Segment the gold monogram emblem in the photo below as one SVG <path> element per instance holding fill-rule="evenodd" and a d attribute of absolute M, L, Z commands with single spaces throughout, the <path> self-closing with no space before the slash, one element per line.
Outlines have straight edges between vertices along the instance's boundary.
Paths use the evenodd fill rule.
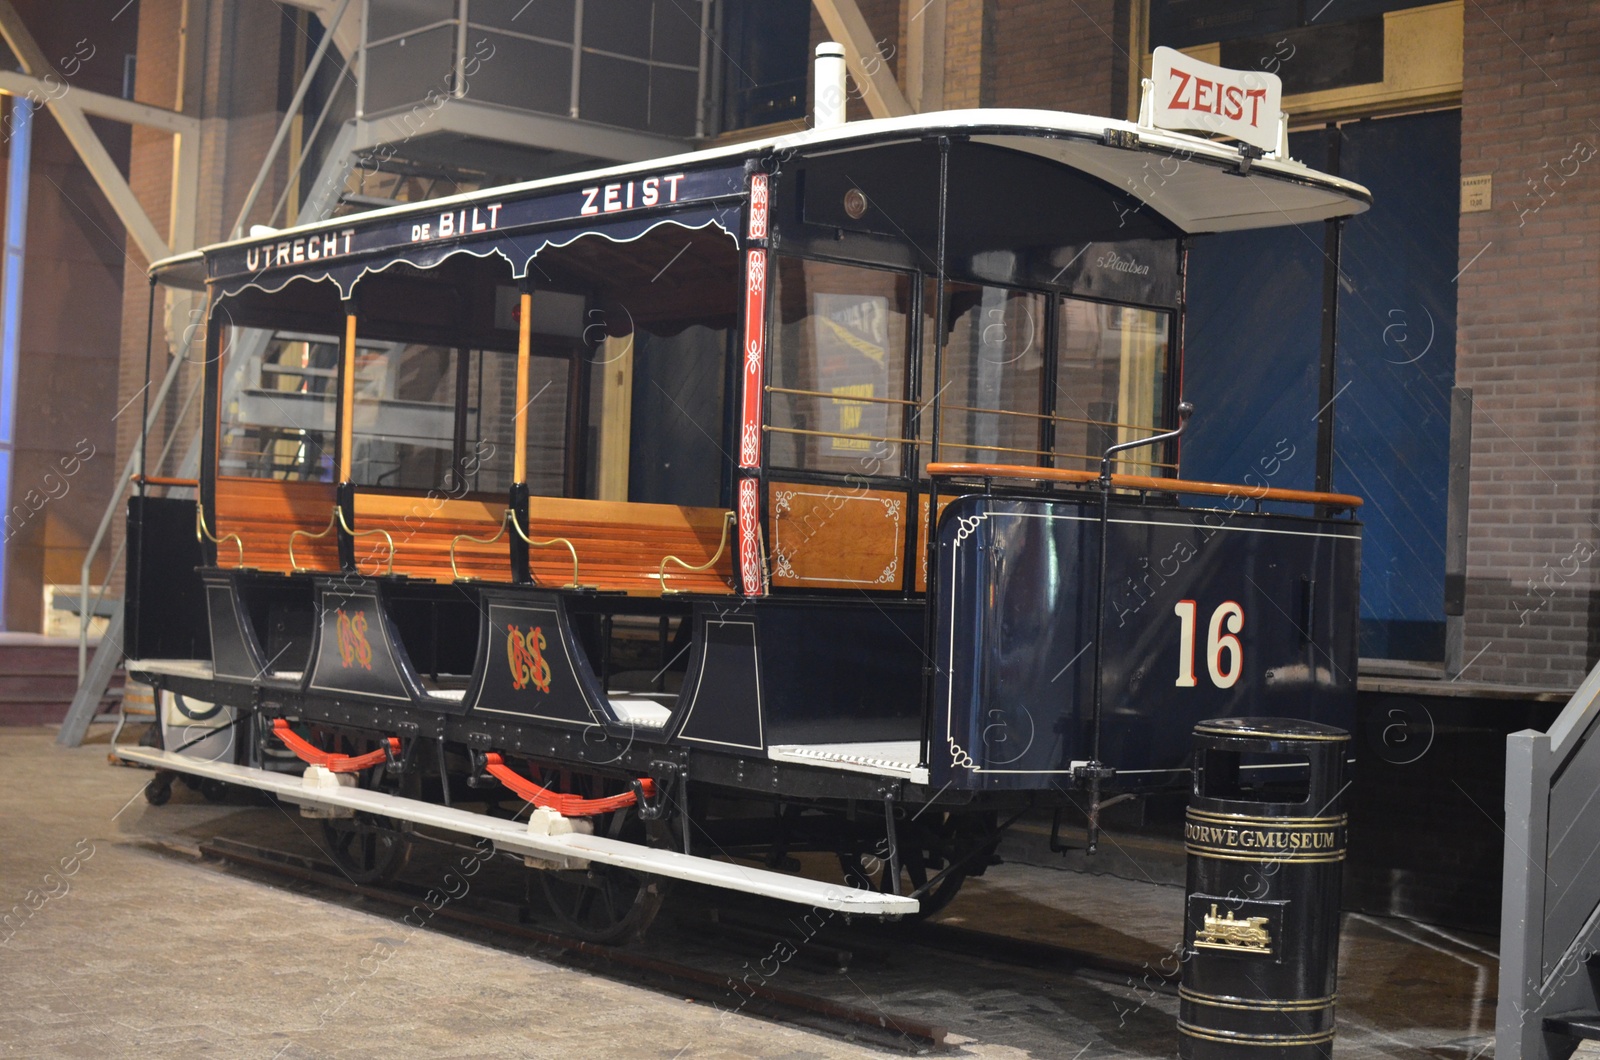
<path fill-rule="evenodd" d="M 367 619 L 364 612 L 358 610 L 353 616 L 347 616 L 343 609 L 338 609 L 337 614 L 337 630 L 339 651 L 343 667 L 347 669 L 358 663 L 363 669 L 371 671 L 372 651 L 367 635 Z"/>
<path fill-rule="evenodd" d="M 551 668 L 541 653 L 547 643 L 541 627 L 532 627 L 524 635 L 517 626 L 508 626 L 507 655 L 514 689 L 521 690 L 530 685 L 545 693 L 550 692 Z"/>

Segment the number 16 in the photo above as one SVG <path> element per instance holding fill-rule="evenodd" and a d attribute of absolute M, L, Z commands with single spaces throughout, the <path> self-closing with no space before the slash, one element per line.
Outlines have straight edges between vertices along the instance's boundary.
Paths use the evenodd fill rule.
<path fill-rule="evenodd" d="M 1224 689 L 1232 687 L 1240 677 L 1243 667 L 1242 645 L 1236 635 L 1242 631 L 1245 615 L 1240 604 L 1231 600 L 1220 604 L 1212 614 L 1208 626 L 1206 662 L 1210 679 L 1216 687 Z M 1180 620 L 1178 677 L 1174 685 L 1181 688 L 1198 686 L 1194 671 L 1195 632 L 1197 608 L 1195 600 L 1181 600 L 1174 605 L 1174 613 Z M 1224 651 L 1230 655 L 1228 668 L 1223 670 L 1222 659 Z M 1225 623 L 1228 633 L 1221 632 Z"/>

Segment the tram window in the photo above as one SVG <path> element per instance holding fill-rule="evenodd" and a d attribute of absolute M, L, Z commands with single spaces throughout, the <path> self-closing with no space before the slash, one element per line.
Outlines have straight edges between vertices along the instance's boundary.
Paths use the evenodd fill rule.
<path fill-rule="evenodd" d="M 772 342 L 772 392 L 769 443 L 774 465 L 835 473 L 873 475 L 898 473 L 905 418 L 905 355 L 911 286 L 908 276 L 890 271 L 779 256 L 775 275 L 778 319 Z"/>
<path fill-rule="evenodd" d="M 333 335 L 244 327 L 223 327 L 224 402 L 220 426 L 218 464 L 219 474 L 293 481 L 325 482 L 334 480 L 337 445 L 334 431 L 340 340 Z"/>
<path fill-rule="evenodd" d="M 1098 470 L 1102 452 L 1113 444 L 1145 437 L 1165 429 L 1170 315 L 1163 311 L 1098 303 L 1063 297 L 1057 311 L 1057 367 L 1054 393 L 1056 466 Z M 1163 461 L 1161 448 L 1137 449 L 1115 460 L 1118 473 L 1154 475 L 1169 474 L 1173 466 Z"/>
<path fill-rule="evenodd" d="M 571 356 L 532 356 L 530 360 L 527 418 L 526 473 L 529 492 L 537 496 L 565 496 L 568 435 L 567 412 Z M 514 430 L 515 369 L 513 361 L 502 372 L 500 398 L 503 403 L 501 419 L 507 442 L 495 452 L 510 455 Z M 492 485 L 482 481 L 471 488 L 503 490 L 512 482 L 510 463 L 500 466 L 497 455 L 485 468 L 496 476 Z M 490 432 L 485 429 L 483 437 L 492 439 Z"/>
<path fill-rule="evenodd" d="M 384 343 L 375 347 L 358 343 L 352 429 L 352 479 L 357 485 L 414 489 L 448 488 L 450 477 L 454 447 L 458 359 L 461 351 L 433 345 Z"/>
<path fill-rule="evenodd" d="M 590 454 L 586 495 L 597 499 L 702 506 L 720 505 L 723 455 L 723 409 L 728 330 L 695 324 L 665 335 L 641 326 L 624 335 L 608 335 L 589 353 L 589 402 Z"/>
<path fill-rule="evenodd" d="M 597 231 L 540 253 L 533 266 L 542 288 L 580 298 L 576 339 L 579 378 L 586 393 L 573 396 L 573 492 L 590 499 L 717 507 L 725 503 L 723 479 L 727 456 L 726 393 L 731 333 L 743 305 L 742 258 L 736 243 L 716 224 L 692 228 L 667 221 L 634 238 L 610 238 Z"/>
<path fill-rule="evenodd" d="M 1039 293 L 959 283 L 946 283 L 947 308 L 942 379 L 934 386 L 933 345 L 939 333 L 931 324 L 936 289 L 932 281 L 927 281 L 924 304 L 928 313 L 923 356 L 923 404 L 929 404 L 936 389 L 941 401 L 940 459 L 1005 464 L 1038 465 L 1042 456 L 1044 415 L 1041 405 L 1044 373 L 1047 311 L 1046 296 Z M 924 413 L 922 432 L 925 439 L 931 431 L 931 417 Z"/>

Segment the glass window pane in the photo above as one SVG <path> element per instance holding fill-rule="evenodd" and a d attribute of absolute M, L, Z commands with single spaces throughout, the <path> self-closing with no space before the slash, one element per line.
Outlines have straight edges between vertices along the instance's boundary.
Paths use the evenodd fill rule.
<path fill-rule="evenodd" d="M 939 387 L 941 406 L 940 460 L 1034 466 L 1041 462 L 1043 418 L 1041 414 L 1046 312 L 1045 296 L 1039 293 L 947 282 L 946 344 Z M 930 405 L 933 394 L 933 344 L 939 331 L 931 326 L 936 286 L 929 280 L 925 293 L 928 318 L 925 330 L 923 405 Z M 925 411 L 922 434 L 927 438 L 932 418 Z"/>
<path fill-rule="evenodd" d="M 700 24 L 701 10 L 699 4 L 685 4 L 678 0 L 655 0 L 655 8 L 652 43 L 652 59 L 659 62 L 668 62 L 698 67 L 702 36 Z"/>
<path fill-rule="evenodd" d="M 389 343 L 370 345 L 358 343 L 353 418 L 353 482 L 363 486 L 416 489 L 448 489 L 453 456 L 457 351 L 433 345 Z"/>
<path fill-rule="evenodd" d="M 565 116 L 570 110 L 572 49 L 474 29 L 468 51 L 469 58 L 475 54 L 490 56 L 476 64 L 468 63 L 467 94 L 473 100 L 496 103 Z"/>
<path fill-rule="evenodd" d="M 653 66 L 650 71 L 650 131 L 669 136 L 689 137 L 694 134 L 699 85 L 696 72 Z"/>
<path fill-rule="evenodd" d="M 367 41 L 378 41 L 444 20 L 455 18 L 458 12 L 455 0 L 382 0 L 368 5 Z"/>
<path fill-rule="evenodd" d="M 555 40 L 571 41 L 572 35 L 574 6 L 571 0 L 470 0 L 468 11 L 469 22 Z"/>
<path fill-rule="evenodd" d="M 911 288 L 908 276 L 893 272 L 779 256 L 775 275 L 778 318 L 772 341 L 771 455 L 774 465 L 863 475 L 898 475 L 905 414 L 905 353 Z"/>
<path fill-rule="evenodd" d="M 1057 466 L 1099 470 L 1100 455 L 1111 445 L 1161 432 L 1165 423 L 1170 313 L 1063 298 L 1057 314 L 1057 371 L 1054 392 Z M 1114 472 L 1150 475 L 1171 474 L 1160 446 L 1128 453 L 1115 460 Z"/>
<path fill-rule="evenodd" d="M 337 448 L 334 430 L 340 341 L 336 336 L 231 326 L 223 331 L 225 346 L 223 357 L 225 406 L 222 411 L 218 468 L 219 474 L 294 481 L 333 482 Z"/>
<path fill-rule="evenodd" d="M 579 117 L 583 120 L 640 130 L 648 128 L 649 112 L 648 101 L 649 67 L 644 63 L 586 52 L 583 57 L 579 95 Z"/>
<path fill-rule="evenodd" d="M 631 447 L 628 499 L 634 501 L 713 507 L 720 503 L 723 464 L 724 396 L 729 332 L 725 329 L 694 325 L 670 335 L 658 335 L 641 328 L 634 335 Z"/>
<path fill-rule="evenodd" d="M 534 496 L 565 496 L 565 475 L 569 440 L 567 417 L 568 394 L 571 362 L 566 357 L 536 356 L 530 358 L 526 473 L 529 492 Z M 506 439 L 504 451 L 510 454 L 512 442 L 515 384 L 514 364 L 509 384 L 502 383 L 500 420 L 504 424 L 500 429 Z M 511 482 L 511 469 L 507 464 L 494 484 L 475 487 L 481 489 L 507 489 Z"/>
<path fill-rule="evenodd" d="M 366 109 L 371 114 L 416 104 L 427 98 L 430 91 L 439 96 L 448 95 L 453 83 L 456 57 L 454 27 L 445 26 L 367 49 L 366 92 Z M 485 71 L 491 63 L 484 63 Z"/>
<path fill-rule="evenodd" d="M 652 0 L 605 0 L 605 2 L 587 4 L 584 12 L 583 41 L 585 46 L 642 59 L 649 59 L 652 23 Z"/>

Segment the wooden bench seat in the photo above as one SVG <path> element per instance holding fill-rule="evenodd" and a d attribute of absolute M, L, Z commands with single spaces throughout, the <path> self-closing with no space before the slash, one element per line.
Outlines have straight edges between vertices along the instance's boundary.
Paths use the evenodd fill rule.
<path fill-rule="evenodd" d="M 291 531 L 321 532 L 330 524 L 336 488 L 331 484 L 228 477 L 218 477 L 216 485 L 217 537 L 237 533 L 244 547 L 244 566 L 270 571 L 290 572 L 289 546 Z M 322 539 L 298 539 L 294 556 L 301 567 L 325 571 L 339 570 L 336 535 L 330 534 Z M 218 565 L 232 566 L 238 555 L 231 541 L 217 545 Z"/>
<path fill-rule="evenodd" d="M 657 595 L 662 588 L 656 573 L 664 556 L 675 555 L 692 566 L 704 565 L 717 551 L 726 515 L 722 510 L 651 504 L 536 497 L 530 500 L 529 538 L 540 541 L 560 537 L 571 541 L 578 555 L 580 584 L 639 595 Z M 499 502 L 357 492 L 355 504 L 356 530 L 385 529 L 395 538 L 395 572 L 438 581 L 452 581 L 450 547 L 459 534 L 488 539 L 500 528 L 505 506 Z M 462 576 L 502 582 L 509 580 L 509 542 L 511 529 L 490 545 L 463 540 L 456 546 L 456 566 Z M 691 573 L 676 565 L 668 565 L 667 588 L 707 593 L 732 593 L 732 533 L 727 546 L 712 569 Z M 572 579 L 572 554 L 562 545 L 531 549 L 530 566 L 539 585 L 564 586 Z"/>
<path fill-rule="evenodd" d="M 718 551 L 725 516 L 722 510 L 667 505 L 539 497 L 531 499 L 528 536 L 535 540 L 570 539 L 578 555 L 580 584 L 641 595 L 658 595 L 662 586 L 656 575 L 664 556 L 675 555 L 693 567 L 705 564 Z M 384 529 L 394 538 L 394 573 L 443 582 L 454 580 L 449 552 L 458 535 L 489 539 L 501 528 L 505 503 L 479 500 L 459 500 L 421 494 L 356 492 L 354 528 L 358 531 Z M 272 571 L 290 572 L 289 543 L 292 531 L 322 532 L 329 524 L 336 491 L 331 484 L 219 477 L 217 488 L 217 535 L 237 533 L 243 543 L 245 566 Z M 490 545 L 463 540 L 456 546 L 456 565 L 461 577 L 503 582 L 510 580 L 509 545 L 510 528 Z M 694 573 L 669 564 L 667 588 L 707 593 L 732 593 L 734 544 L 730 533 L 728 545 L 712 569 Z M 572 581 L 571 553 L 561 545 L 532 549 L 530 563 L 538 584 L 559 587 Z M 318 539 L 299 538 L 295 545 L 295 559 L 301 568 L 327 572 L 339 570 L 335 534 Z M 387 567 L 388 545 L 380 535 L 357 538 L 357 565 L 364 574 L 382 573 Z M 223 544 L 218 554 L 224 566 L 234 562 L 232 544 Z"/>

